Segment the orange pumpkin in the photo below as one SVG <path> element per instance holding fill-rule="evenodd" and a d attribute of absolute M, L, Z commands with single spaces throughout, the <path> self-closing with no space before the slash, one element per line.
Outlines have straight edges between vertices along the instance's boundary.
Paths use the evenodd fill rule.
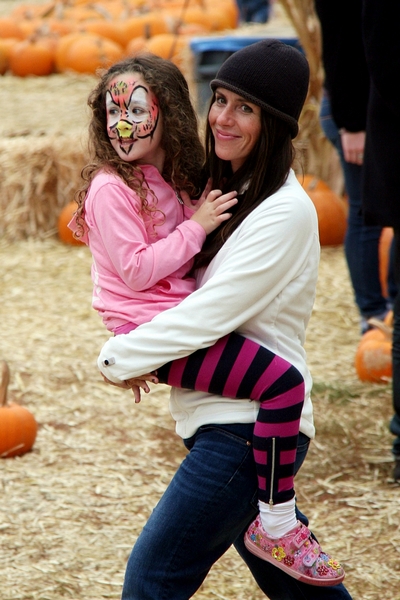
<path fill-rule="evenodd" d="M 130 17 L 126 19 L 122 26 L 122 33 L 121 44 L 125 46 L 134 38 L 139 37 L 149 38 L 155 35 L 164 34 L 171 32 L 174 26 L 175 20 L 172 16 L 170 19 L 159 11 L 152 11 L 147 13 Z"/>
<path fill-rule="evenodd" d="M 388 227 L 384 227 L 382 231 L 379 242 L 379 270 L 380 280 L 382 291 L 382 295 L 387 299 L 389 295 L 388 288 L 388 275 L 389 269 L 390 253 L 393 237 L 393 229 Z"/>
<path fill-rule="evenodd" d="M 85 74 L 95 74 L 98 69 L 103 68 L 108 68 L 113 64 L 124 57 L 124 51 L 122 46 L 111 40 L 95 34 L 86 33 L 81 33 L 77 38 L 73 39 L 65 55 L 65 66 L 64 70 L 70 70 Z"/>
<path fill-rule="evenodd" d="M 202 0 L 199 5 L 203 6 L 212 11 L 218 10 L 220 17 L 223 17 L 224 21 L 224 28 L 229 29 L 234 29 L 238 27 L 239 23 L 239 14 L 238 5 L 235 0 L 219 0 L 218 4 L 215 3 L 215 0 Z"/>
<path fill-rule="evenodd" d="M 55 61 L 55 68 L 58 73 L 61 73 L 67 70 L 67 66 L 68 54 L 70 48 L 75 41 L 81 39 L 82 35 L 90 36 L 95 34 L 83 34 L 79 32 L 75 31 L 70 33 L 62 36 L 59 40 L 55 49 L 54 55 Z"/>
<path fill-rule="evenodd" d="M 21 455 L 31 450 L 36 438 L 37 430 L 37 423 L 31 412 L 27 409 L 15 403 L 7 404 L 7 390 L 9 382 L 9 368 L 7 362 L 3 360 L 1 364 L 0 407 L 0 457 L 5 458 L 17 456 Z"/>
<path fill-rule="evenodd" d="M 95 19 L 85 22 L 80 25 L 80 31 L 85 31 L 96 34 L 108 39 L 112 40 L 120 45 L 124 45 L 124 31 L 122 23 L 115 21 L 109 21 L 104 19 Z"/>
<path fill-rule="evenodd" d="M 327 184 L 316 177 L 308 174 L 303 176 L 299 174 L 298 179 L 314 204 L 318 217 L 318 223 L 320 242 L 321 246 L 335 246 L 343 244 L 347 228 L 347 205 Z"/>
<path fill-rule="evenodd" d="M 392 329 L 387 323 L 371 319 L 369 321 L 374 327 L 363 335 L 356 350 L 355 361 L 355 366 L 357 374 L 360 380 L 366 382 L 385 382 L 392 377 Z"/>
<path fill-rule="evenodd" d="M 60 240 L 67 244 L 74 245 L 81 245 L 85 243 L 80 240 L 75 238 L 71 229 L 69 229 L 68 224 L 71 220 L 77 208 L 77 203 L 72 200 L 62 209 L 59 215 L 58 220 L 57 226 L 58 234 Z"/>
<path fill-rule="evenodd" d="M 0 38 L 11 38 L 24 39 L 24 34 L 20 27 L 18 23 L 13 17 L 9 16 L 0 17 Z"/>
<path fill-rule="evenodd" d="M 128 57 L 133 57 L 137 54 L 142 51 L 146 48 L 147 39 L 146 38 L 142 36 L 138 36 L 138 37 L 131 39 L 128 43 L 125 48 L 125 55 Z"/>
<path fill-rule="evenodd" d="M 31 75 L 44 76 L 51 74 L 54 69 L 54 53 L 50 46 L 46 41 L 39 38 L 31 40 L 27 39 L 16 43 L 11 47 L 9 59 L 9 67 L 13 75 L 22 77 Z"/>
<path fill-rule="evenodd" d="M 184 50 L 188 48 L 189 38 L 183 35 L 167 34 L 160 34 L 152 37 L 147 41 L 145 49 L 163 58 L 170 60 L 179 67 L 183 67 L 184 60 L 183 55 Z"/>

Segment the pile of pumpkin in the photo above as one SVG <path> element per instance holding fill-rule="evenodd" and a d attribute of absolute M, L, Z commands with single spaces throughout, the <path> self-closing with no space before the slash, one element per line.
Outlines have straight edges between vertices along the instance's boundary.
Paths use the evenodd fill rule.
<path fill-rule="evenodd" d="M 95 2 L 88 0 L 56 0 L 45 4 L 23 4 L 16 6 L 8 16 L 0 17 L 0 75 L 8 72 L 16 76 L 42 76 L 69 71 L 90 74 L 140 50 L 146 50 L 170 59 L 181 67 L 183 50 L 187 48 L 192 36 L 203 35 L 236 28 L 238 21 L 237 5 L 235 0 L 185 0 L 99 0 Z"/>

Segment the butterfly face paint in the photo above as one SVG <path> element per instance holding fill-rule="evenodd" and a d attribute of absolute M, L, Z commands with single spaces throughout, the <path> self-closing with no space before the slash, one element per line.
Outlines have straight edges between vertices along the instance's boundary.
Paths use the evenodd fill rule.
<path fill-rule="evenodd" d="M 163 163 L 164 153 L 160 146 L 162 132 L 161 115 L 157 100 L 140 74 L 136 73 L 126 73 L 117 76 L 112 80 L 106 94 L 107 130 L 110 141 L 117 154 L 124 160 L 129 162 L 134 161 L 139 163 L 152 164 L 160 168 L 160 159 Z"/>

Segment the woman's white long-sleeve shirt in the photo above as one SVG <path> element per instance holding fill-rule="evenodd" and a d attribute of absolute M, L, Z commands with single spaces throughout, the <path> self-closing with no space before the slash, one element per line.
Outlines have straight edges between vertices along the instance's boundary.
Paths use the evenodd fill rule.
<path fill-rule="evenodd" d="M 265 200 L 240 224 L 205 270 L 198 273 L 197 280 L 198 289 L 176 306 L 157 315 L 151 322 L 141 325 L 131 333 L 110 338 L 103 347 L 98 359 L 99 369 L 109 379 L 118 382 L 155 370 L 165 363 L 190 354 L 199 349 L 213 345 L 222 336 L 235 331 L 266 347 L 294 365 L 304 377 L 306 390 L 300 430 L 311 438 L 315 436 L 312 405 L 310 394 L 312 383 L 311 376 L 307 367 L 304 346 L 306 329 L 314 304 L 320 252 L 317 216 L 313 203 L 291 171 L 287 180 L 280 190 Z M 176 422 L 176 432 L 184 438 L 190 437 L 203 424 L 250 423 L 256 420 L 259 402 L 233 399 L 191 390 L 172 388 L 170 400 L 170 411 Z"/>

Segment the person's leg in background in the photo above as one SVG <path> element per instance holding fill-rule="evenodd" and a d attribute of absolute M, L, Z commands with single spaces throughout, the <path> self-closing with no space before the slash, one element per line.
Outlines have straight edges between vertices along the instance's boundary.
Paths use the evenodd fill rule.
<path fill-rule="evenodd" d="M 392 450 L 395 463 L 393 476 L 396 481 L 400 481 L 400 294 L 398 293 L 395 299 L 393 309 L 393 314 L 394 318 L 393 323 L 392 365 L 393 371 L 392 388 L 394 413 L 390 425 L 390 430 L 392 434 L 396 436 L 393 442 Z M 394 274 L 397 287 L 400 290 L 400 230 L 395 229 L 394 232 Z"/>
<path fill-rule="evenodd" d="M 326 136 L 337 149 L 341 162 L 349 204 L 348 224 L 344 244 L 346 260 L 354 293 L 355 301 L 360 313 L 362 334 L 369 328 L 367 321 L 371 316 L 382 320 L 387 313 L 390 306 L 389 299 L 383 297 L 380 279 L 379 264 L 379 242 L 382 231 L 382 226 L 368 226 L 364 224 L 361 209 L 362 205 L 361 190 L 361 166 L 349 163 L 344 160 L 341 144 L 339 131 L 331 115 L 329 99 L 325 93 L 321 106 L 320 120 L 322 128 Z"/>

